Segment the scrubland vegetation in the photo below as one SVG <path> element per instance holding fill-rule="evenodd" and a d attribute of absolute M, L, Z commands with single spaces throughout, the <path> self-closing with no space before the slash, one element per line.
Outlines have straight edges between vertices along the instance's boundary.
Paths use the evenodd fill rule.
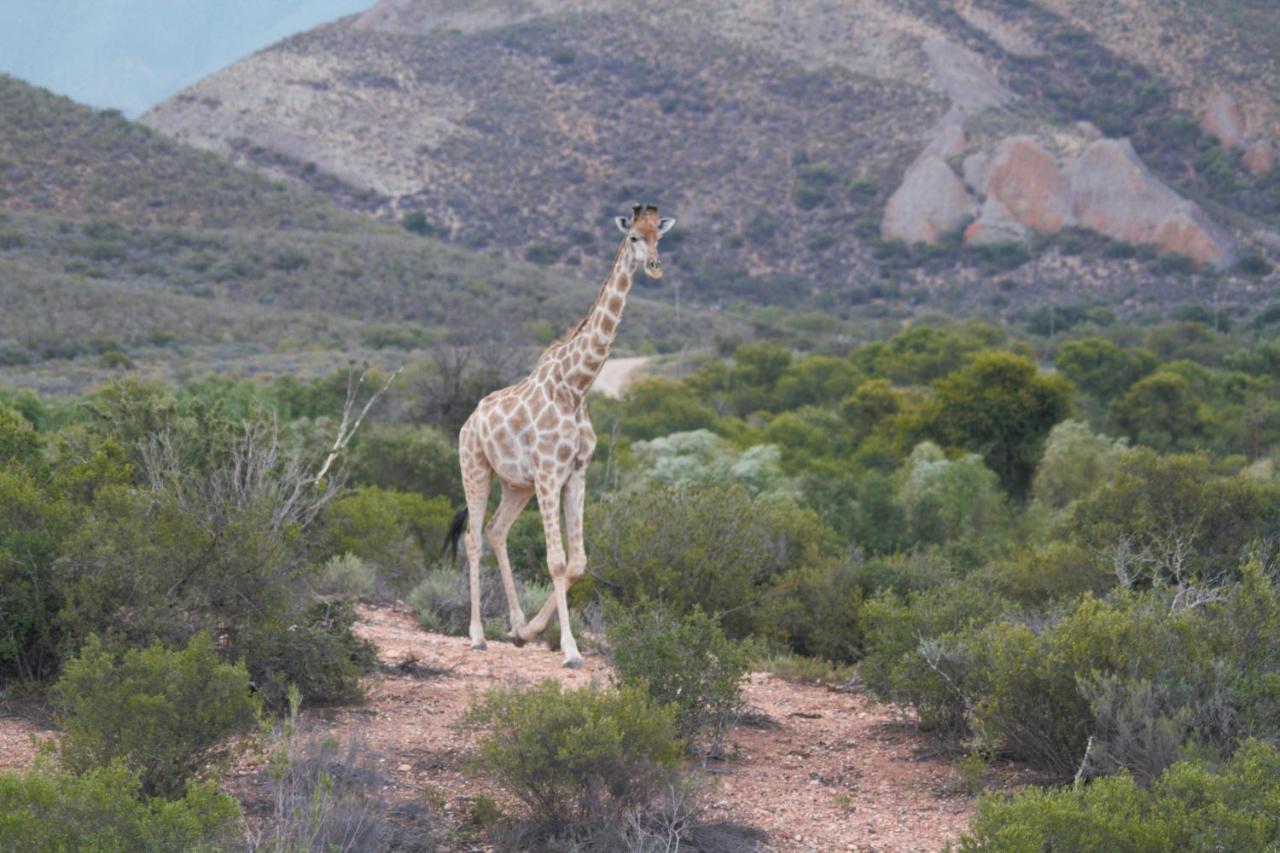
<path fill-rule="evenodd" d="M 1102 836 L 1127 849 L 1207 849 L 1228 836 L 1254 847 L 1277 841 L 1280 825 L 1249 815 L 1275 797 L 1275 740 L 1280 731 L 1280 585 L 1278 581 L 1280 402 L 1270 310 L 1229 335 L 1191 319 L 1142 328 L 1081 320 L 1052 339 L 969 322 L 926 323 L 845 353 L 801 356 L 771 343 L 745 343 L 702 357 L 684 377 L 640 380 L 623 399 L 592 402 L 600 446 L 589 479 L 587 533 L 590 573 L 571 591 L 573 608 L 614 662 L 615 688 L 500 692 L 482 699 L 471 721 L 483 734 L 478 762 L 520 805 L 478 804 L 476 830 L 508 846 L 564 842 L 603 850 L 701 826 L 696 766 L 724 758 L 725 736 L 743 710 L 739 679 L 751 665 L 780 660 L 780 672 L 855 675 L 876 697 L 908 706 L 942 749 L 978 767 L 995 757 L 1031 767 L 1050 788 L 985 798 L 967 845 L 975 849 L 1087 848 Z M 328 480 L 312 480 L 342 407 L 346 378 L 261 384 L 215 379 L 170 389 L 126 378 L 77 400 L 8 393 L 0 410 L 0 668 L 10 697 L 48 697 L 63 735 L 37 769 L 1 782 L 14 839 L 55 813 L 64 826 L 101 825 L 105 847 L 243 845 L 236 803 L 217 789 L 218 767 L 261 723 L 299 703 L 357 702 L 373 652 L 352 633 L 353 599 L 408 599 L 428 629 L 464 634 L 468 609 L 465 580 L 439 546 L 459 497 L 451 432 L 485 386 L 466 369 L 454 407 L 425 407 L 411 397 L 425 380 L 411 369 L 395 382 Z M 510 549 L 526 613 L 547 597 L 541 523 L 529 509 L 512 530 Z M 505 601 L 492 582 L 485 609 L 492 636 L 505 634 Z M 277 747 L 283 778 L 308 760 L 298 745 Z M 334 796 L 334 779 L 311 778 L 307 796 Z M 347 808 L 372 809 L 369 793 L 345 789 Z"/>

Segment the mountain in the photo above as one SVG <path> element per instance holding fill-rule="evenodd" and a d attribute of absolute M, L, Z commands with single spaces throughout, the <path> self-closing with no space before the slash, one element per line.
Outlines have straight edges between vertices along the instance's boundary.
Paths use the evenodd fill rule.
<path fill-rule="evenodd" d="M 921 304 L 1015 320 L 1049 302 L 1103 301 L 1135 314 L 1212 298 L 1246 312 L 1275 281 L 1263 256 L 1280 250 L 1280 171 L 1266 160 L 1280 139 L 1280 31 L 1265 2 L 995 0 L 708 0 L 694 4 L 660 0 L 383 0 L 361 15 L 317 27 L 233 64 L 144 114 L 147 126 L 267 174 L 327 193 L 345 206 L 392 220 L 420 212 L 434 232 L 457 244 L 548 264 L 577 265 L 603 251 L 606 239 L 593 225 L 603 213 L 633 199 L 655 202 L 681 220 L 667 249 L 688 297 L 706 304 L 767 304 L 847 316 L 906 316 Z"/>
<path fill-rule="evenodd" d="M 210 153 L 174 142 L 113 112 L 100 112 L 0 74 L 0 365 L 6 382 L 57 391 L 82 389 L 130 360 L 145 371 L 171 376 L 209 372 L 313 372 L 332 369 L 352 357 L 403 362 L 406 352 L 439 344 L 484 345 L 488 351 L 520 353 L 550 339 L 588 310 L 610 257 L 594 258 L 580 278 L 446 244 L 342 209 L 320 195 L 239 168 Z M 639 295 L 630 304 L 623 344 L 672 349 L 735 328 L 733 321 L 686 308 L 682 311 Z M 612 232 L 612 223 L 602 216 L 595 229 Z"/>
<path fill-rule="evenodd" d="M 239 57 L 317 23 L 364 9 L 370 0 L 192 0 L 158 3 L 147 0 L 45 0 L 5 5 L 5 25 L 0 31 L 0 70 L 101 108 L 116 108 L 132 116 Z"/>

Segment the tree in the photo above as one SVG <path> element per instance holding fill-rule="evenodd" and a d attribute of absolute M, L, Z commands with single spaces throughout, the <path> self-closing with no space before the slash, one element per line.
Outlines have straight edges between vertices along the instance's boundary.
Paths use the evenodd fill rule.
<path fill-rule="evenodd" d="M 1200 402 L 1194 395 L 1188 382 L 1183 376 L 1167 371 L 1160 371 L 1136 382 L 1112 407 L 1112 416 L 1115 422 L 1133 441 L 1164 451 L 1192 449 L 1196 439 L 1203 433 L 1204 421 Z"/>
<path fill-rule="evenodd" d="M 1151 372 L 1156 366 L 1155 356 L 1145 350 L 1124 350 L 1108 340 L 1096 337 L 1066 342 L 1061 348 L 1055 361 L 1056 368 L 1082 391 L 1106 403 L 1118 397 L 1136 381 Z"/>
<path fill-rule="evenodd" d="M 1062 377 L 1041 375 L 1032 359 L 1002 351 L 985 351 L 976 356 L 968 366 L 934 383 L 935 399 L 925 417 L 927 434 L 950 446 L 962 447 L 982 455 L 988 466 L 997 473 L 1005 490 L 1018 499 L 1026 495 L 1046 437 L 1052 427 L 1070 413 L 1072 388 Z"/>

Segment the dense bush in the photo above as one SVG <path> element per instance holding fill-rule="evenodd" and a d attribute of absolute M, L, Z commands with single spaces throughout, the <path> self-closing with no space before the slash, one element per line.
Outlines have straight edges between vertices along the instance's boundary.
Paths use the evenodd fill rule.
<path fill-rule="evenodd" d="M 798 654 L 839 663 L 849 663 L 860 659 L 863 648 L 863 592 L 855 566 L 847 562 L 828 560 L 816 564 L 801 566 L 777 577 L 762 606 L 756 629 L 757 634 Z"/>
<path fill-rule="evenodd" d="M 327 539 L 326 547 L 334 554 L 349 553 L 373 566 L 376 570 L 378 592 L 394 597 L 407 593 L 441 555 L 441 545 L 454 511 L 448 500 L 442 497 L 427 499 L 414 492 L 403 492 L 372 486 L 361 486 L 326 506 L 322 519 Z"/>
<path fill-rule="evenodd" d="M 1202 761 L 1181 762 L 1167 769 L 1149 789 L 1140 788 L 1131 777 L 1121 776 L 1099 780 L 1079 788 L 1045 789 L 1030 788 L 1012 796 L 992 793 L 980 799 L 970 834 L 962 840 L 962 851 L 1023 851 L 1032 850 L 1131 851 L 1135 853 L 1158 853 L 1173 851 L 1265 850 L 1280 843 L 1280 755 L 1272 745 L 1251 740 L 1223 767 Z"/>
<path fill-rule="evenodd" d="M 228 735 L 251 725 L 256 715 L 248 675 L 243 666 L 220 663 L 208 634 L 199 634 L 182 650 L 169 650 L 157 643 L 145 649 L 129 649 L 119 661 L 92 636 L 76 659 L 69 661 L 54 691 L 62 723 L 61 754 L 64 761 L 78 772 L 122 762 L 136 772 L 144 795 L 178 796 L 198 771 L 217 757 Z"/>
<path fill-rule="evenodd" d="M 750 659 L 750 645 L 726 638 L 716 620 L 696 610 L 678 617 L 656 605 L 624 607 L 613 602 L 605 611 L 606 634 L 609 645 L 609 656 L 622 686 L 634 686 L 647 691 L 657 705 L 675 707 L 677 732 L 695 752 L 709 756 L 719 753 L 724 735 L 736 722 L 746 705 L 740 685 Z"/>
<path fill-rule="evenodd" d="M 586 522 L 589 564 L 602 592 L 628 605 L 647 600 L 662 603 L 675 614 L 687 614 L 697 608 L 709 615 L 719 616 L 727 634 L 736 638 L 749 635 L 767 584 L 776 576 L 793 567 L 815 561 L 831 546 L 830 533 L 812 514 L 787 503 L 772 504 L 752 497 L 744 487 L 686 489 L 655 485 L 635 492 L 601 500 L 588 507 Z"/>
<path fill-rule="evenodd" d="M 165 853 L 225 849 L 236 841 L 240 811 L 235 800 L 210 783 L 191 786 L 182 797 L 143 799 L 138 775 L 118 762 L 73 775 L 40 766 L 23 774 L 0 774 L 0 848 L 31 853 L 59 853 L 63 851 L 90 850 L 100 853 L 131 853 L 144 850 Z"/>
<path fill-rule="evenodd" d="M 470 712 L 470 721 L 484 730 L 477 751 L 478 764 L 525 807 L 539 841 L 532 846 L 546 846 L 552 837 L 567 845 L 572 838 L 624 829 L 629 817 L 653 807 L 676 780 L 683 750 L 677 735 L 674 708 L 656 705 L 642 688 L 624 686 L 616 690 L 598 690 L 592 686 L 567 691 L 551 680 L 531 690 L 501 689 L 492 691 Z"/>

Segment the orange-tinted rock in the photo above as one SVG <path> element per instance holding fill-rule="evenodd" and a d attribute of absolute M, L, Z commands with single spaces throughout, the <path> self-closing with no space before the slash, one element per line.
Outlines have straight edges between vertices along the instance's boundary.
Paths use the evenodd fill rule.
<path fill-rule="evenodd" d="M 1243 145 L 1245 134 L 1245 120 L 1234 98 L 1225 92 L 1217 92 L 1211 98 L 1201 118 L 1201 126 L 1204 131 L 1218 138 L 1224 148 L 1231 149 L 1238 148 Z"/>
<path fill-rule="evenodd" d="M 1183 201 L 1157 227 L 1154 234 L 1154 241 L 1162 250 L 1189 256 L 1198 263 L 1221 269 L 1229 266 L 1235 262 L 1234 244 L 1229 234 L 1208 219 L 1207 215 L 1194 202 Z"/>
<path fill-rule="evenodd" d="M 882 237 L 887 240 L 897 239 L 909 242 L 937 243 L 942 234 L 961 228 L 972 216 L 973 201 L 963 184 L 946 163 L 935 156 L 925 156 L 908 170 L 901 185 L 887 202 L 881 226 Z"/>
<path fill-rule="evenodd" d="M 1069 182 L 1059 169 L 1055 157 L 1026 135 L 1003 140 L 988 171 L 986 191 L 988 197 L 998 199 L 1017 221 L 1042 232 L 1055 233 L 1072 222 L 1072 202 Z"/>
<path fill-rule="evenodd" d="M 1103 139 L 1091 143 L 1067 169 L 1074 199 L 1073 212 L 1077 223 L 1117 240 L 1157 245 L 1167 251 L 1180 253 L 1216 267 L 1230 266 L 1234 259 L 1234 242 L 1229 233 L 1212 223 L 1198 206 L 1183 199 L 1154 176 L 1136 154 L 1128 140 Z"/>
<path fill-rule="evenodd" d="M 1259 176 L 1270 173 L 1275 168 L 1275 154 L 1271 141 L 1263 139 L 1254 141 L 1246 149 L 1242 157 L 1242 164 L 1252 175 Z"/>
<path fill-rule="evenodd" d="M 1007 208 L 998 199 L 989 196 L 984 203 L 977 219 L 966 228 L 963 237 L 965 243 L 972 245 L 989 245 L 1003 243 L 1024 241 L 1027 235 L 1027 228 L 1015 218 Z"/>

